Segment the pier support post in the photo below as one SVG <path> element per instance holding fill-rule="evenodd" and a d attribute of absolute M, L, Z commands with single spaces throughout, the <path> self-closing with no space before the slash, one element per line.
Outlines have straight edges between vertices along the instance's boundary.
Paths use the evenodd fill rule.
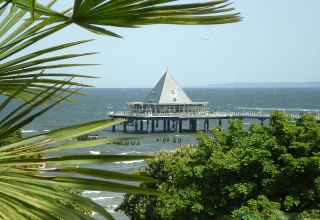
<path fill-rule="evenodd" d="M 196 132 L 197 128 L 197 119 L 193 119 L 193 131 Z"/>
<path fill-rule="evenodd" d="M 135 133 L 138 133 L 138 122 L 139 121 L 135 120 Z"/>
<path fill-rule="evenodd" d="M 181 134 L 182 130 L 182 121 L 183 120 L 179 119 L 179 131 Z"/>
<path fill-rule="evenodd" d="M 140 120 L 140 131 L 143 131 L 143 120 Z"/>
<path fill-rule="evenodd" d="M 126 120 L 123 124 L 123 132 L 126 132 L 127 130 L 127 122 Z"/>
<path fill-rule="evenodd" d="M 264 125 L 264 120 L 266 119 L 261 119 L 263 118 L 259 119 L 261 121 L 261 125 Z"/>
<path fill-rule="evenodd" d="M 190 131 L 195 132 L 197 129 L 197 119 L 190 119 Z"/>
<path fill-rule="evenodd" d="M 204 132 L 208 132 L 209 130 L 209 119 L 205 119 L 204 126 Z"/>
<path fill-rule="evenodd" d="M 112 132 L 115 132 L 115 125 L 113 125 L 112 128 Z"/>
<path fill-rule="evenodd" d="M 153 119 L 151 122 L 151 133 L 154 133 L 155 131 L 155 124 Z"/>
<path fill-rule="evenodd" d="M 149 132 L 149 120 L 147 120 L 147 127 L 146 130 L 148 134 Z"/>
<path fill-rule="evenodd" d="M 222 126 L 222 121 L 223 120 L 219 119 L 219 125 Z"/>
<path fill-rule="evenodd" d="M 163 123 L 163 132 L 166 132 L 167 126 L 167 122 L 164 118 Z"/>
<path fill-rule="evenodd" d="M 169 133 L 170 129 L 170 120 L 171 119 L 167 120 L 167 130 Z"/>

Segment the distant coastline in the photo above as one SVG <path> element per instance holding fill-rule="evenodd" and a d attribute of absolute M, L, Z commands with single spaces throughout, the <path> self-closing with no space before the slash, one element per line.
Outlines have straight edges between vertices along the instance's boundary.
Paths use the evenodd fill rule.
<path fill-rule="evenodd" d="M 214 84 L 200 85 L 196 85 L 182 86 L 182 88 L 188 89 L 188 88 L 192 89 L 201 88 L 199 89 L 208 88 L 320 88 L 320 81 L 316 82 L 275 82 L 269 83 L 271 82 L 265 83 L 244 82 L 238 82 L 222 84 Z M 121 88 L 118 87 L 112 88 L 94 87 L 92 88 L 84 88 L 84 90 L 99 89 L 153 89 L 150 87 L 137 87 L 139 88 L 133 87 L 129 87 L 125 88 L 121 87 Z"/>
<path fill-rule="evenodd" d="M 293 82 L 287 83 L 283 82 L 265 83 L 257 83 L 243 82 L 239 82 L 224 84 L 210 84 L 202 86 L 194 86 L 189 88 L 320 88 L 320 81 L 318 82 Z"/>

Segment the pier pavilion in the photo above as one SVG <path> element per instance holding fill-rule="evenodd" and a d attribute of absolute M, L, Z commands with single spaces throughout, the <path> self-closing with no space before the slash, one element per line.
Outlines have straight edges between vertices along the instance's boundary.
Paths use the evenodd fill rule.
<path fill-rule="evenodd" d="M 274 109 L 252 108 L 238 108 L 239 112 L 209 112 L 207 108 L 208 102 L 193 102 L 177 83 L 169 72 L 167 71 L 162 77 L 143 102 L 129 102 L 130 111 L 123 111 L 109 112 L 107 115 L 113 119 L 122 118 L 127 119 L 127 121 L 123 123 L 123 131 L 125 132 L 129 131 L 128 126 L 134 127 L 133 131 L 136 133 L 153 133 L 158 131 L 165 132 L 170 132 L 174 131 L 181 132 L 185 131 L 194 132 L 200 129 L 206 131 L 210 130 L 209 124 L 210 120 L 218 120 L 219 125 L 221 125 L 223 119 L 258 119 L 263 124 L 265 120 L 270 119 L 271 110 L 281 110 L 293 118 L 299 118 L 301 114 L 310 113 L 308 114 L 316 113 L 318 122 L 320 122 L 319 110 L 293 109 Z M 115 131 L 116 127 L 112 126 L 112 131 Z"/>
<path fill-rule="evenodd" d="M 199 114 L 203 113 L 207 111 L 206 106 L 209 102 L 192 102 L 191 100 L 183 90 L 177 83 L 169 72 L 167 71 L 162 77 L 143 102 L 130 102 L 128 103 L 133 114 L 148 114 L 159 115 L 163 114 L 168 115 L 193 114 Z"/>
<path fill-rule="evenodd" d="M 183 121 L 189 120 L 189 126 L 192 131 L 196 130 L 197 123 L 195 117 L 198 116 L 207 114 L 207 106 L 208 102 L 193 102 L 184 91 L 177 83 L 170 73 L 167 70 L 165 73 L 148 95 L 143 102 L 129 102 L 130 110 L 129 112 L 112 112 L 107 115 L 113 119 L 118 118 L 125 118 L 129 120 L 123 124 L 123 131 L 127 131 L 127 125 L 133 125 L 135 128 L 135 132 L 154 132 L 159 126 L 159 121 L 162 121 L 163 132 L 176 131 L 182 132 L 183 128 Z M 146 121 L 146 129 L 145 131 L 144 126 Z M 115 125 L 112 130 L 115 131 Z"/>

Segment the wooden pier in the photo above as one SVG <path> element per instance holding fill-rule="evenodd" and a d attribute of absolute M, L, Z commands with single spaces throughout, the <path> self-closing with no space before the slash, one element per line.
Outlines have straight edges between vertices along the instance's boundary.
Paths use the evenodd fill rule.
<path fill-rule="evenodd" d="M 128 120 L 122 124 L 122 131 L 125 132 L 132 131 L 136 133 L 175 132 L 195 132 L 198 130 L 202 130 L 206 132 L 210 130 L 210 123 L 215 120 L 218 121 L 218 125 L 222 125 L 222 120 L 235 119 L 255 119 L 259 121 L 262 125 L 265 120 L 270 120 L 271 112 L 262 112 L 262 109 L 261 112 L 216 112 L 194 113 L 177 113 L 179 114 L 171 113 L 155 113 L 149 112 L 143 113 L 121 112 L 109 112 L 108 115 L 111 119 L 123 118 Z M 307 112 L 292 114 L 291 115 L 289 110 L 281 109 L 288 115 L 295 119 L 299 118 L 301 114 L 310 114 L 315 112 Z M 317 119 L 319 123 L 320 121 L 319 112 L 318 110 Z M 116 126 L 112 126 L 112 131 L 116 131 Z M 131 125 L 131 130 L 127 129 Z"/>

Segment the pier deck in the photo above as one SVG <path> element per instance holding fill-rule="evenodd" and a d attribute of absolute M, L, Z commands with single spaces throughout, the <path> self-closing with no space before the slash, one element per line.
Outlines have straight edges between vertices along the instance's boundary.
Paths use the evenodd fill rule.
<path fill-rule="evenodd" d="M 161 132 L 170 132 L 174 131 L 181 132 L 185 131 L 194 132 L 198 130 L 197 125 L 199 120 L 203 120 L 203 129 L 200 130 L 209 131 L 209 126 L 210 120 L 218 120 L 220 126 L 222 123 L 222 119 L 257 119 L 263 124 L 265 120 L 270 119 L 271 113 L 269 112 L 262 112 L 262 109 L 261 112 L 222 112 L 214 111 L 216 112 L 193 113 L 154 113 L 150 112 L 140 113 L 135 113 L 123 111 L 117 112 L 109 112 L 107 115 L 113 119 L 124 118 L 128 120 L 127 122 L 123 123 L 123 131 L 126 132 L 127 130 L 127 126 L 130 125 L 134 126 L 134 132 L 139 133 L 147 133 L 149 132 L 154 133 L 159 126 L 159 121 L 161 122 L 162 126 Z M 299 113 L 298 114 L 296 110 L 294 114 L 287 113 L 291 111 L 289 110 L 281 109 L 288 115 L 295 119 L 299 118 L 301 114 L 307 114 L 316 113 L 318 122 L 320 122 L 319 111 L 315 112 L 305 111 Z M 185 121 L 189 121 L 187 128 L 183 125 Z M 115 131 L 115 126 L 113 126 L 112 130 Z"/>

